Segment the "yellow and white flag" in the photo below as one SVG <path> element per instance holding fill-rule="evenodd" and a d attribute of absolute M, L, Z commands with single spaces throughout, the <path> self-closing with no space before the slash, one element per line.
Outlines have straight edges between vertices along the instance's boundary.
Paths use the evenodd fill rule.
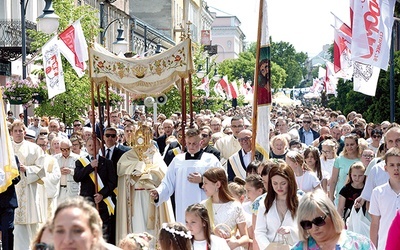
<path fill-rule="evenodd" d="M 8 130 L 4 106 L 4 102 L 0 100 L 0 107 L 1 105 L 0 112 L 0 193 L 6 191 L 8 187 L 12 184 L 12 180 L 19 175 L 18 167 L 17 166 L 13 149 L 11 142 L 10 136 Z M 3 93 L 0 87 L 0 97 Z"/>

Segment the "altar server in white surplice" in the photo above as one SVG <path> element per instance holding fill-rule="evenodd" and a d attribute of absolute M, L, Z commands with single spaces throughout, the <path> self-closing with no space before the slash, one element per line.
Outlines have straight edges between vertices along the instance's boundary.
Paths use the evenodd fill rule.
<path fill-rule="evenodd" d="M 15 153 L 18 157 L 20 163 L 21 181 L 15 186 L 18 202 L 18 206 L 15 210 L 14 227 L 14 250 L 25 250 L 29 249 L 29 245 L 38 230 L 39 223 L 42 223 L 44 218 L 42 218 L 41 209 L 46 209 L 40 207 L 40 198 L 37 194 L 37 185 L 43 185 L 43 181 L 40 179 L 45 177 L 45 169 L 41 166 L 36 165 L 36 162 L 43 153 L 42 149 L 34 143 L 24 140 L 26 128 L 22 121 L 16 120 L 11 126 L 11 134 L 13 138 L 13 148 Z"/>
<path fill-rule="evenodd" d="M 168 200 L 175 191 L 175 197 L 176 209 L 175 213 L 177 222 L 185 223 L 185 211 L 188 206 L 193 204 L 198 203 L 207 198 L 207 197 L 204 191 L 201 187 L 202 175 L 207 169 L 214 167 L 222 167 L 219 161 L 213 154 L 204 152 L 201 148 L 201 140 L 200 131 L 197 129 L 189 129 L 185 135 L 185 141 L 187 152 L 175 156 L 175 157 L 168 167 L 166 174 L 158 188 L 151 190 L 150 194 L 154 200 L 157 206 Z"/>
<path fill-rule="evenodd" d="M 54 157 L 50 155 L 45 153 L 47 149 L 48 141 L 47 137 L 43 135 L 39 135 L 36 141 L 36 144 L 41 147 L 44 153 L 40 158 L 36 161 L 37 165 L 45 167 L 46 172 L 46 176 L 43 180 L 45 184 L 38 187 L 42 189 L 42 193 L 44 196 L 43 203 L 43 207 L 48 208 L 43 210 L 42 209 L 42 213 L 45 218 L 48 218 L 44 222 L 51 219 L 57 207 L 57 198 L 59 194 L 61 173 L 60 168 L 57 161 Z"/>
<path fill-rule="evenodd" d="M 62 139 L 60 143 L 60 147 L 61 153 L 57 154 L 54 156 L 58 162 L 61 172 L 60 185 L 60 189 L 59 194 L 57 199 L 57 203 L 59 204 L 69 197 L 75 197 L 79 195 L 80 188 L 79 183 L 75 182 L 73 178 L 75 169 L 75 162 L 81 157 L 76 154 L 71 152 L 72 142 L 68 139 Z"/>

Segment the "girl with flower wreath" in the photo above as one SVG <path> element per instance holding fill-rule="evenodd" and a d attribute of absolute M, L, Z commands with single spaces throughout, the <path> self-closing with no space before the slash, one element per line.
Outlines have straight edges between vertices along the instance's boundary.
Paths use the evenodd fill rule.
<path fill-rule="evenodd" d="M 176 222 L 172 223 L 163 223 L 159 233 L 158 242 L 161 250 L 191 250 L 192 246 L 191 242 L 192 236 L 190 232 L 183 224 Z"/>

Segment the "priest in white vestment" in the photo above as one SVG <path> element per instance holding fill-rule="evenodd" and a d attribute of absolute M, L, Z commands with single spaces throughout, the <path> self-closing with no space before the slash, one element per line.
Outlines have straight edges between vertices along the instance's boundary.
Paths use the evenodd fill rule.
<path fill-rule="evenodd" d="M 176 214 L 175 212 L 177 222 L 185 223 L 185 211 L 188 206 L 193 204 L 198 203 L 207 198 L 206 194 L 201 187 L 202 175 L 207 169 L 214 167 L 222 167 L 221 163 L 218 160 L 213 154 L 204 152 L 201 148 L 202 142 L 199 129 L 190 129 L 185 133 L 186 139 L 185 143 L 188 152 L 176 155 L 172 162 L 170 164 L 160 186 L 150 192 L 150 193 L 156 204 L 157 207 L 169 199 L 171 195 L 175 192 Z"/>
<path fill-rule="evenodd" d="M 142 125 L 135 133 L 133 143 L 133 148 L 122 155 L 117 165 L 118 185 L 117 209 L 116 240 L 118 242 L 128 234 L 133 233 L 140 233 L 147 232 L 155 236 L 158 232 L 164 222 L 174 222 L 175 220 L 171 204 L 169 200 L 160 207 L 156 207 L 150 198 L 149 191 L 159 186 L 165 174 L 167 167 L 160 153 L 151 141 L 153 136 L 149 127 Z M 139 144 L 141 138 L 143 139 L 144 144 Z"/>
<path fill-rule="evenodd" d="M 18 208 L 15 209 L 14 226 L 14 250 L 28 250 L 30 243 L 37 232 L 39 224 L 46 218 L 42 218 L 41 210 L 46 208 L 40 207 L 40 196 L 38 196 L 37 186 L 44 184 L 41 179 L 45 177 L 45 169 L 41 166 L 36 165 L 36 161 L 43 155 L 42 149 L 34 143 L 24 140 L 26 128 L 22 121 L 15 121 L 11 126 L 11 134 L 13 138 L 13 149 L 20 162 L 21 181 L 15 186 L 18 202 Z"/>

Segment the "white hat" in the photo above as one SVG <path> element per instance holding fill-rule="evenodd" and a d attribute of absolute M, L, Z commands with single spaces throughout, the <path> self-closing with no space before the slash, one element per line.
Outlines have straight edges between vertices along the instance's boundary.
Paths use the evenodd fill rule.
<path fill-rule="evenodd" d="M 34 130 L 28 129 L 27 128 L 25 137 L 31 139 L 35 139 L 36 137 L 36 132 Z"/>

